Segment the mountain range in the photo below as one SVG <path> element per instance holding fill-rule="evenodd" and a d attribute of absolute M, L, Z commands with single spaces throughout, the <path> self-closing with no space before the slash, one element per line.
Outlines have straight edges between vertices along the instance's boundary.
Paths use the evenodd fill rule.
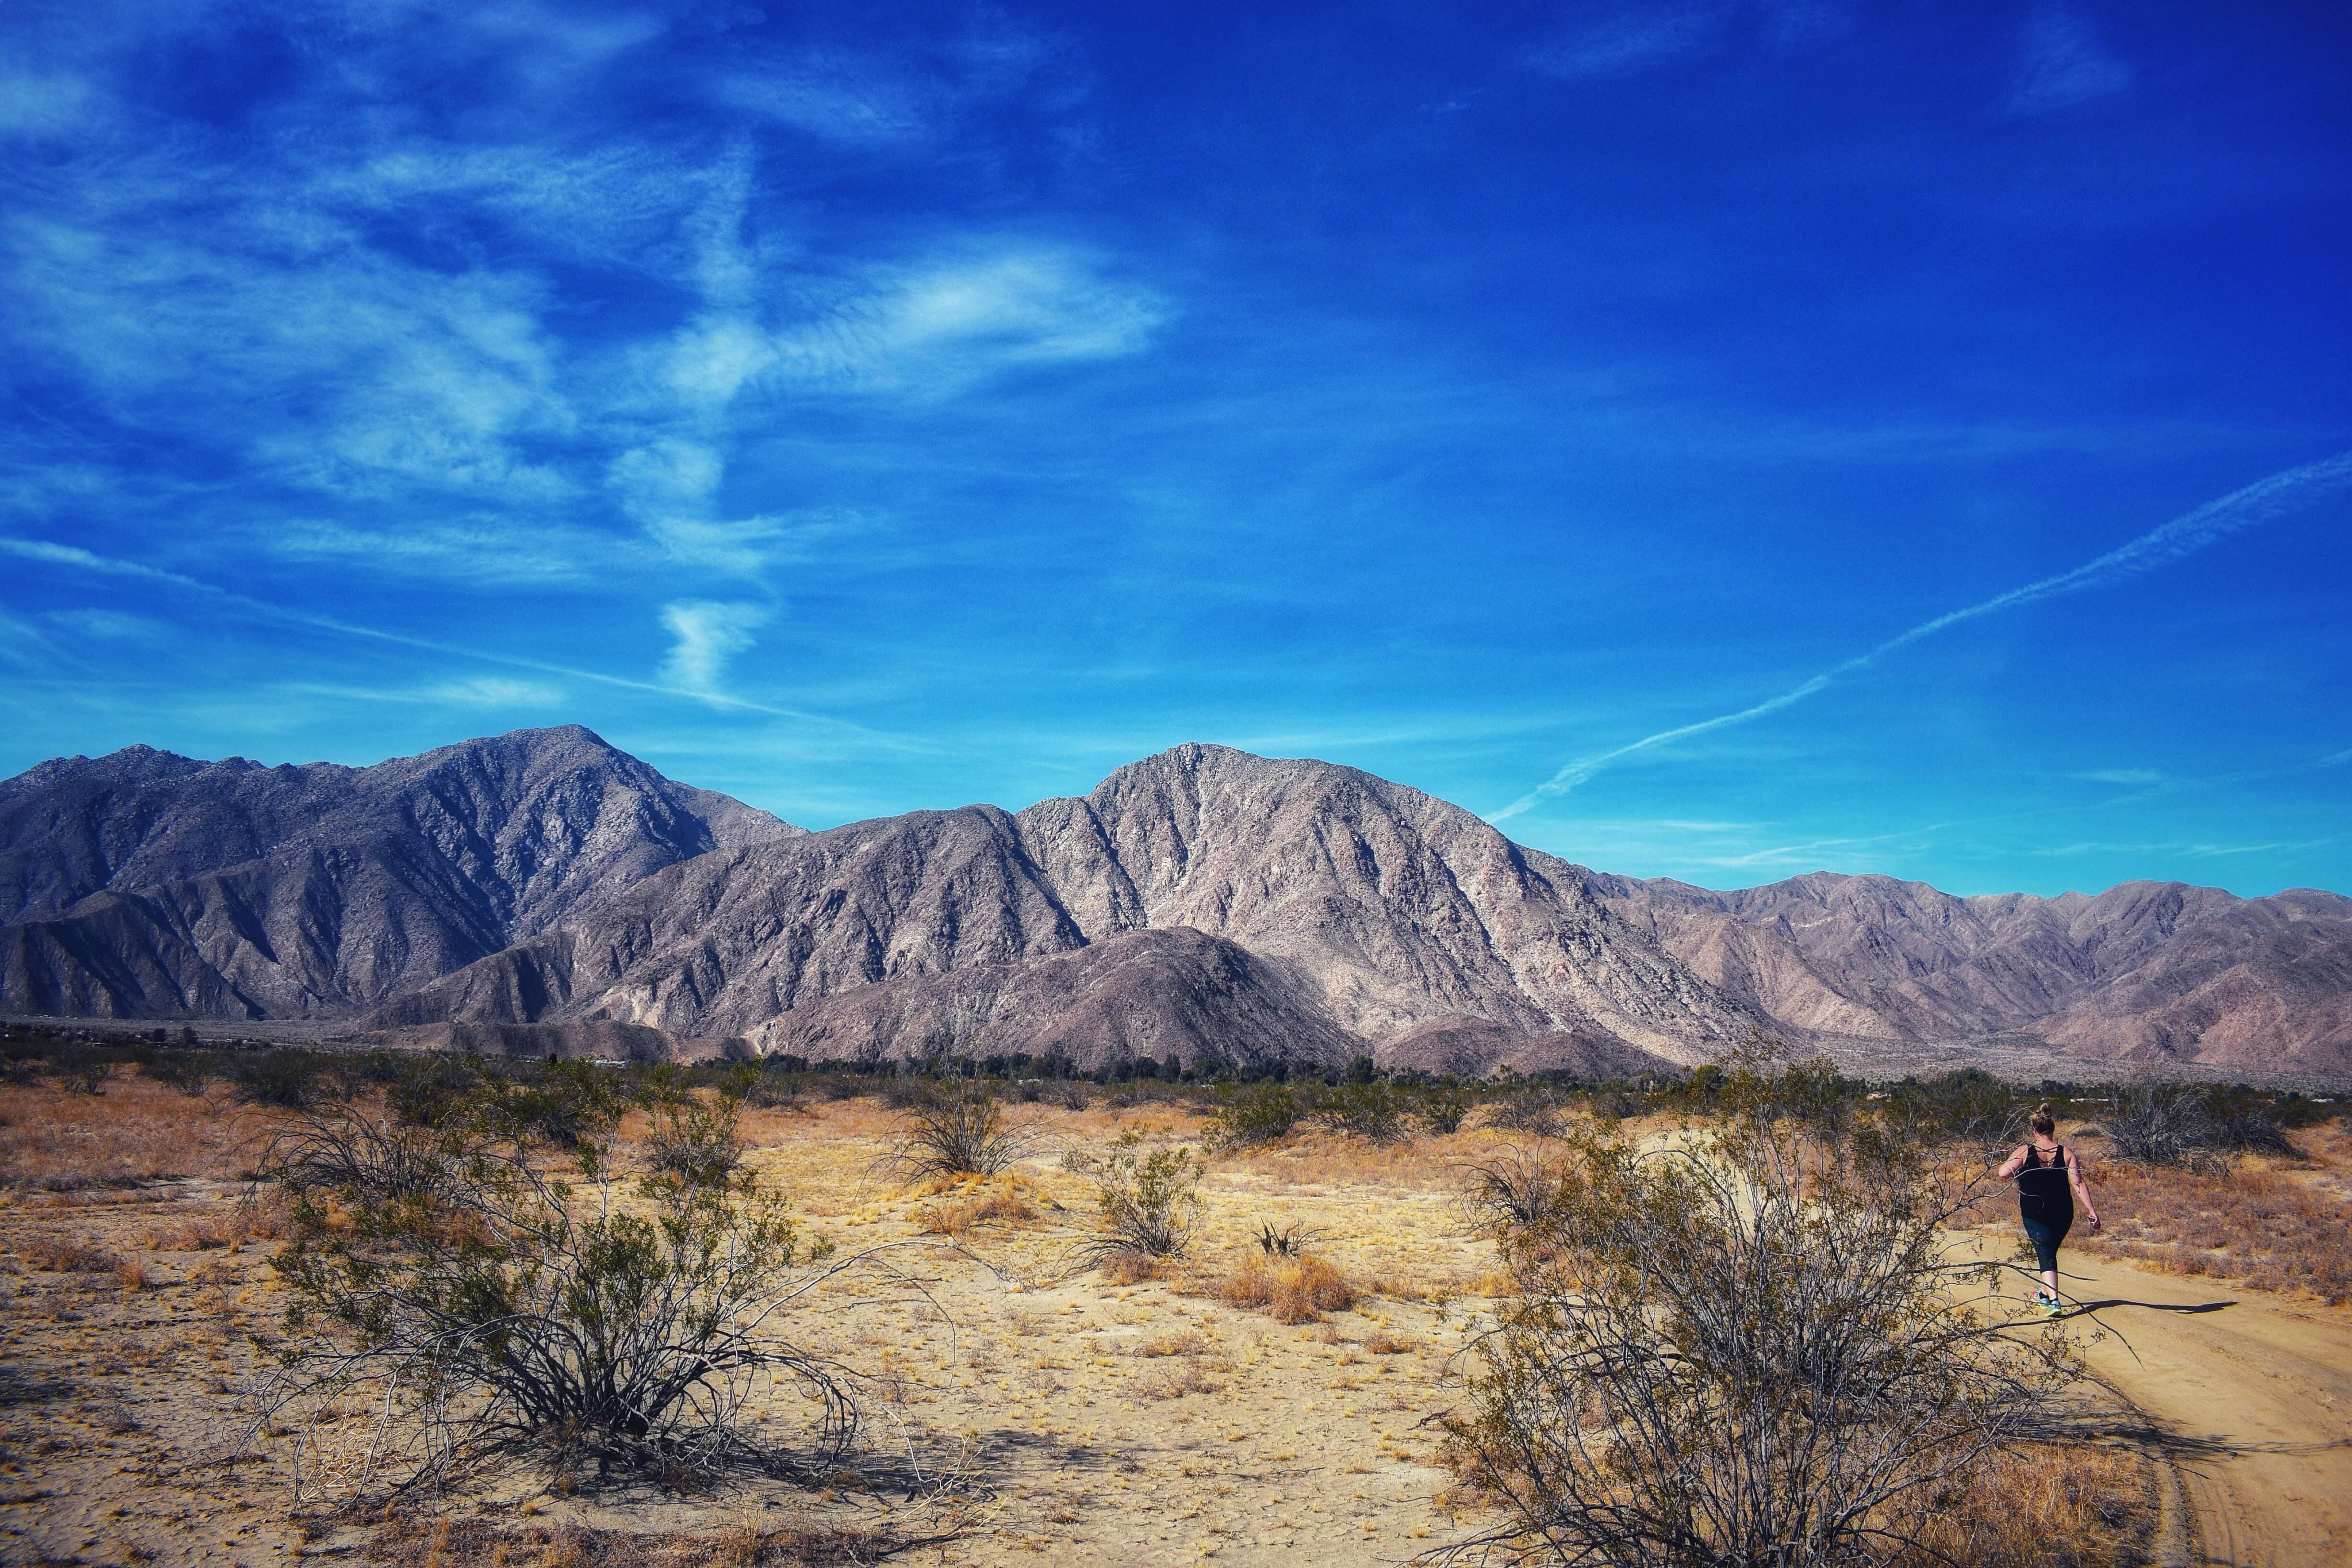
<path fill-rule="evenodd" d="M 2326 1081 L 2352 1075 L 2352 899 L 2304 889 L 2252 900 L 2177 883 L 2129 883 L 2098 895 L 1954 897 L 1916 881 L 1820 873 L 1730 893 L 1600 873 L 1514 843 L 1467 810 L 1350 768 L 1190 743 L 1119 768 L 1086 796 L 908 814 L 809 833 L 725 796 L 677 784 L 583 728 L 481 739 L 367 768 L 200 762 L 143 748 L 47 763 L 0 784 L 0 1010 L 113 1017 L 347 1020 L 354 1030 L 524 1038 L 552 1025 L 836 1059 L 1057 1052 L 1086 1068 L 1132 1058 L 1331 1066 L 1365 1053 L 1388 1065 L 1479 1074 L 1507 1065 L 1606 1076 L 1704 1059 L 1758 1032 L 1853 1060 L 1961 1061 L 1973 1043 L 2090 1063 L 2192 1063 L 2240 1076 Z"/>

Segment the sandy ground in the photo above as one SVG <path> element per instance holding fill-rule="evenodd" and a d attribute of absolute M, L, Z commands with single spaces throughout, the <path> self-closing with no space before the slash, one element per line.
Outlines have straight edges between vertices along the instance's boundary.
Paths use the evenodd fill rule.
<path fill-rule="evenodd" d="M 2161 1274 L 2079 1251 L 2065 1254 L 2069 1289 L 2089 1302 L 2116 1302 L 2097 1313 L 2116 1333 L 2089 1350 L 2094 1373 L 2179 1438 L 2168 1449 L 2195 1519 L 2190 1561 L 2279 1568 L 2334 1568 L 2352 1562 L 2352 1313 L 2192 1278 Z"/>
<path fill-rule="evenodd" d="M 1469 1292 L 1491 1262 L 1457 1216 L 1448 1149 L 1412 1153 L 1316 1143 L 1212 1171 L 1196 1266 L 1177 1279 L 1121 1285 L 1071 1269 L 1070 1248 L 1089 1228 L 1092 1183 L 1060 1168 L 1058 1146 L 1100 1147 L 1122 1125 L 1164 1136 L 1185 1131 L 1167 1116 L 1055 1112 L 1053 1142 L 1006 1183 L 1033 1212 L 887 1255 L 895 1270 L 854 1274 L 791 1323 L 789 1331 L 869 1373 L 894 1398 L 877 1434 L 912 1430 L 931 1464 L 959 1467 L 968 1481 L 959 1539 L 914 1561 L 1341 1563 L 1400 1560 L 1459 1532 L 1428 1423 L 1457 1397 L 1454 1358 L 1486 1302 Z M 262 1237 L 229 1247 L 243 1185 L 218 1178 L 17 1197 L 0 1215 L 0 1562 L 283 1562 L 322 1552 L 364 1559 L 366 1531 L 291 1505 L 281 1444 L 247 1447 L 236 1392 L 257 1364 L 247 1331 L 268 1328 L 280 1306 Z M 754 1165 L 783 1184 L 805 1226 L 847 1251 L 923 1239 L 927 1216 L 947 1202 L 875 1175 L 888 1124 L 878 1106 L 860 1100 L 754 1118 Z M 534 1486 L 493 1494 L 491 1510 L 505 1521 L 700 1531 L 773 1527 L 789 1512 L 926 1529 L 941 1518 L 853 1493 L 826 1503 L 783 1486 L 748 1485 L 714 1500 L 554 1496 Z M 1320 1233 L 1318 1249 L 1370 1291 L 1357 1309 L 1297 1326 L 1219 1302 L 1213 1285 L 1265 1221 Z M 58 1269 L 57 1250 L 77 1247 L 113 1262 Z"/>
<path fill-rule="evenodd" d="M 1213 1161 L 1195 1263 L 1170 1279 L 1122 1285 L 1071 1269 L 1070 1249 L 1090 1226 L 1093 1185 L 1061 1159 L 1129 1130 L 1156 1140 L 1197 1138 L 1199 1125 L 1164 1108 L 1036 1111 L 1049 1140 L 1001 1187 L 1026 1212 L 963 1227 L 953 1250 L 931 1228 L 954 1198 L 898 1187 L 875 1171 L 891 1124 L 877 1103 L 857 1100 L 751 1116 L 752 1163 L 790 1194 L 805 1226 L 848 1252 L 895 1242 L 898 1274 L 854 1274 L 786 1324 L 794 1338 L 866 1370 L 891 1396 L 884 1433 L 903 1426 L 932 1464 L 957 1467 L 967 1483 L 959 1502 L 928 1510 L 856 1489 L 821 1499 L 780 1484 L 743 1485 L 714 1497 L 566 1494 L 515 1481 L 455 1506 L 512 1526 L 558 1523 L 698 1532 L 845 1521 L 922 1531 L 955 1517 L 957 1538 L 902 1561 L 979 1565 L 1045 1563 L 1353 1564 L 1400 1562 L 1480 1528 L 1436 1461 L 1434 1420 L 1460 1402 L 1460 1351 L 1487 1319 L 1492 1252 L 1466 1236 L 1458 1208 L 1459 1163 L 1497 1144 L 1478 1133 L 1387 1149 L 1314 1136 L 1266 1155 Z M 273 1242 L 239 1232 L 241 1185 L 222 1166 L 201 1178 L 5 1195 L 0 1212 L 0 1563 L 368 1561 L 372 1527 L 293 1500 L 282 1443 L 247 1444 L 236 1392 L 257 1364 L 247 1332 L 270 1326 L 281 1306 L 266 1262 Z M 2352 1313 L 2069 1253 L 2087 1298 L 2153 1304 L 2101 1309 L 2121 1336 L 2092 1350 L 2097 1373 L 2169 1431 L 2196 1528 L 2176 1532 L 2219 1561 L 2286 1567 L 2352 1562 Z M 1302 1227 L 1365 1293 L 1357 1309 L 1297 1326 L 1222 1302 L 1213 1289 L 1262 1224 Z M 156 1100 L 157 1115 L 224 1115 L 217 1104 Z M 144 1104 L 138 1084 L 110 1087 L 107 1100 L 124 1111 Z M 2152 1309 L 2234 1302 L 2194 1314 Z"/>

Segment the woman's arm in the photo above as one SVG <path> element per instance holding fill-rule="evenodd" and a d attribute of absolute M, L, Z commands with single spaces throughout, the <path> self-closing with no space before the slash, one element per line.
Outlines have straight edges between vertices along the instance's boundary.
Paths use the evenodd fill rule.
<path fill-rule="evenodd" d="M 1998 1177 L 2005 1180 L 2014 1177 L 2022 1167 L 2027 1155 L 2027 1146 L 2020 1145 L 1998 1171 Z"/>
<path fill-rule="evenodd" d="M 2074 1150 L 2070 1148 L 2066 1151 L 2068 1176 L 2074 1191 L 2086 1213 L 2092 1228 L 2098 1229 L 2102 1227 L 2102 1223 L 2093 1202 L 2084 1179 L 2080 1163 Z"/>

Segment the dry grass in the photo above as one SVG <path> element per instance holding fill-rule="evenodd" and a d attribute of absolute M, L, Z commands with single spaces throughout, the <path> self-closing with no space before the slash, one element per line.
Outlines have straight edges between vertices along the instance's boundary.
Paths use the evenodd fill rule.
<path fill-rule="evenodd" d="M 28 1267 L 38 1271 L 63 1273 L 110 1273 L 122 1267 L 122 1260 L 112 1252 L 70 1237 L 46 1235 L 28 1239 L 18 1253 Z"/>
<path fill-rule="evenodd" d="M 1900 1568 L 2116 1568 L 2144 1561 L 2153 1515 L 2152 1478 L 2146 1461 L 2126 1449 L 2053 1446 L 2007 1456 L 1936 1498 L 1934 1523 L 1919 1548 L 1900 1560 Z"/>
<path fill-rule="evenodd" d="M 906 1548 L 908 1542 L 884 1531 L 838 1526 L 793 1525 L 767 1529 L 745 1527 L 709 1533 L 685 1531 L 645 1534 L 571 1524 L 502 1526 L 481 1520 L 402 1520 L 386 1522 L 373 1533 L 372 1559 L 388 1568 L 752 1568 L 756 1565 L 867 1563 Z"/>
<path fill-rule="evenodd" d="M 186 1176 L 234 1180 L 245 1173 L 256 1134 L 270 1123 L 274 1113 L 230 1105 L 224 1098 L 194 1099 L 143 1076 L 117 1074 L 101 1097 L 68 1093 L 47 1086 L 0 1086 L 0 1167 L 9 1186 L 67 1193 Z"/>
<path fill-rule="evenodd" d="M 1003 1174 L 992 1177 L 964 1176 L 952 1181 L 931 1201 L 917 1210 L 915 1219 L 923 1233 L 961 1237 L 977 1226 L 992 1221 L 1017 1224 L 1035 1219 L 1038 1212 L 1028 1193 L 1026 1181 L 1017 1175 Z"/>
<path fill-rule="evenodd" d="M 2336 1306 L 2352 1302 L 2352 1233 L 2344 1199 L 2315 1187 L 2299 1173 L 2247 1167 L 2227 1176 L 2110 1163 L 2099 1172 L 2094 1192 L 2106 1228 L 2095 1233 L 2078 1224 L 2069 1243 L 2185 1274 L 2212 1276 L 2274 1291 L 2307 1291 Z"/>
<path fill-rule="evenodd" d="M 1247 1254 L 1219 1288 L 1219 1297 L 1227 1306 L 1266 1310 L 1280 1323 L 1294 1324 L 1319 1321 L 1324 1313 L 1351 1310 L 1357 1304 L 1358 1293 L 1336 1265 L 1322 1258 L 1310 1255 L 1294 1258 L 1268 1257 L 1263 1254 Z"/>

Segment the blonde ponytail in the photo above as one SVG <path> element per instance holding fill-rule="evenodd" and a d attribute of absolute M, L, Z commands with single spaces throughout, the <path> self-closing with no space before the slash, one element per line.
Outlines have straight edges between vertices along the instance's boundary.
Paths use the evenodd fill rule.
<path fill-rule="evenodd" d="M 2030 1126 L 2034 1132 L 2043 1136 L 2054 1136 L 2055 1121 L 2052 1105 L 2045 1100 L 2036 1107 L 2030 1118 Z"/>

